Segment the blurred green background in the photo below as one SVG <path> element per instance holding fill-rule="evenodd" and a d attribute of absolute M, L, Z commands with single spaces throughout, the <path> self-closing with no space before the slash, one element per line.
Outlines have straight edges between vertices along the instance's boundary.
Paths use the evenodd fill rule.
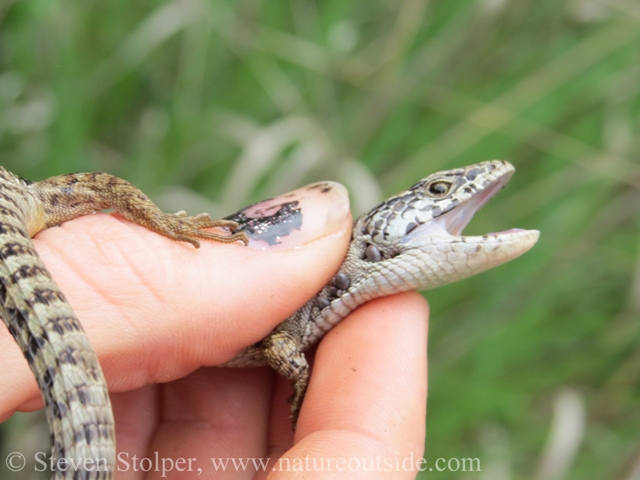
<path fill-rule="evenodd" d="M 166 209 L 227 214 L 248 203 L 324 178 L 347 184 L 356 214 L 436 170 L 497 158 L 510 160 L 519 170 L 507 188 L 479 213 L 466 232 L 473 234 L 519 227 L 542 230 L 539 244 L 522 258 L 480 276 L 428 293 L 432 308 L 427 446 L 425 456 L 432 467 L 438 458 L 480 458 L 482 472 L 431 472 L 418 478 L 459 479 L 640 479 L 640 236 L 640 3 L 635 0 L 374 0 L 363 2 L 349 0 L 136 1 L 0 0 L 0 164 L 33 181 L 60 173 L 103 170 L 131 180 Z M 6 452 L 35 437 L 47 449 L 47 434 L 21 415 L 0 428 L 0 447 Z"/>

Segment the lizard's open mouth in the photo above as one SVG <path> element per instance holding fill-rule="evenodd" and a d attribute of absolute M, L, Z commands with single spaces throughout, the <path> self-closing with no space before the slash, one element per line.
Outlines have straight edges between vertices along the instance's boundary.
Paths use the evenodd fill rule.
<path fill-rule="evenodd" d="M 424 263 L 430 274 L 440 278 L 440 284 L 451 282 L 453 278 L 466 278 L 470 269 L 476 273 L 512 259 L 529 250 L 537 241 L 540 232 L 534 230 L 512 229 L 477 236 L 461 234 L 476 212 L 507 183 L 515 170 L 508 162 L 494 160 L 463 168 L 439 172 L 426 177 L 406 191 L 388 199 L 356 222 L 355 232 L 366 234 L 367 240 L 362 258 L 373 263 L 412 252 L 416 256 L 426 255 L 430 259 Z"/>
<path fill-rule="evenodd" d="M 503 188 L 512 176 L 508 174 L 501 177 L 481 191 L 458 206 L 432 220 L 432 227 L 437 225 L 449 234 L 453 236 L 460 236 L 465 227 L 471 220 L 476 212 L 481 208 L 499 191 Z"/>
<path fill-rule="evenodd" d="M 433 219 L 417 228 L 407 236 L 406 241 L 415 236 L 422 235 L 430 235 L 461 236 L 464 229 L 471 220 L 476 212 L 483 206 L 499 191 L 506 185 L 510 179 L 513 171 L 508 171 L 482 190 L 464 201 L 459 205 Z M 498 236 L 504 234 L 521 232 L 525 230 L 516 228 L 497 232 L 486 233 L 486 235 Z"/>

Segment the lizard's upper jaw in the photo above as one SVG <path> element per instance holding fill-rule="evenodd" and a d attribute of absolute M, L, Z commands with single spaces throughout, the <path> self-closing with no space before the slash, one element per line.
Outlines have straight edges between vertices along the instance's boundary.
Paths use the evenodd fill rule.
<path fill-rule="evenodd" d="M 497 178 L 491 183 L 455 207 L 415 229 L 404 237 L 401 243 L 417 246 L 424 244 L 429 244 L 445 242 L 450 243 L 462 242 L 472 244 L 482 244 L 483 248 L 488 248 L 492 245 L 501 244 L 500 248 L 509 258 L 513 258 L 529 250 L 536 242 L 539 236 L 539 232 L 535 230 L 527 230 L 514 228 L 498 232 L 493 232 L 480 236 L 461 236 L 462 232 L 475 213 L 491 199 L 511 179 L 512 170 Z"/>
<path fill-rule="evenodd" d="M 456 207 L 442 214 L 431 221 L 429 227 L 443 231 L 453 236 L 460 236 L 465 227 L 471 220 L 476 212 L 490 200 L 497 192 L 501 190 L 510 179 L 511 175 L 509 174 L 500 177 L 482 190 Z M 509 231 L 519 230 L 521 229 L 512 229 Z"/>

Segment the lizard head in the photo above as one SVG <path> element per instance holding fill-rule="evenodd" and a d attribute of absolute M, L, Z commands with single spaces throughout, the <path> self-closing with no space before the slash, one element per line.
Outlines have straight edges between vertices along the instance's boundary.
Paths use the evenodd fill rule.
<path fill-rule="evenodd" d="M 480 236 L 462 236 L 462 231 L 477 211 L 508 182 L 515 169 L 509 162 L 493 160 L 462 168 L 438 172 L 428 176 L 405 191 L 387 200 L 357 220 L 353 234 L 362 238 L 358 253 L 362 261 L 369 262 L 391 261 L 390 265 L 419 265 L 420 274 L 414 275 L 417 280 L 409 284 L 410 288 L 427 289 L 462 279 L 513 259 L 530 249 L 537 241 L 540 232 L 533 230 L 512 229 Z"/>

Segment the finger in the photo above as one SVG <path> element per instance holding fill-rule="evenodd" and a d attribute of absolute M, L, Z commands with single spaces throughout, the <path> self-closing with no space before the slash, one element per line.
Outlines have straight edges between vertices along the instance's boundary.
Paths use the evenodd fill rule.
<path fill-rule="evenodd" d="M 111 395 L 116 424 L 118 453 L 117 476 L 123 480 L 145 478 L 146 473 L 140 466 L 151 464 L 156 475 L 162 475 L 163 468 L 171 472 L 173 476 L 191 478 L 194 474 L 201 478 L 225 478 L 220 466 L 230 458 L 258 458 L 266 456 L 267 421 L 275 372 L 267 367 L 248 369 L 202 368 L 183 378 L 166 384 L 149 385 L 136 390 Z M 227 473 L 234 479 L 240 478 L 242 470 L 229 468 Z"/>
<path fill-rule="evenodd" d="M 298 443 L 282 457 L 292 462 L 300 459 L 311 458 L 318 462 L 324 459 L 358 459 L 375 462 L 379 458 L 391 464 L 391 473 L 382 462 L 380 469 L 348 469 L 343 472 L 346 478 L 414 478 L 424 448 L 426 408 L 426 341 L 428 308 L 421 295 L 412 292 L 373 301 L 360 308 L 325 337 L 318 348 L 308 391 L 303 405 L 296 435 Z M 295 478 L 294 472 L 284 469 L 274 474 L 276 479 Z M 412 468 L 409 472 L 404 469 L 403 461 Z M 312 479 L 315 472 L 304 472 Z M 339 475 L 330 478 L 343 478 Z"/>
<path fill-rule="evenodd" d="M 306 238 L 306 244 L 299 248 L 276 251 L 260 251 L 238 245 L 203 243 L 200 249 L 172 241 L 115 216 L 101 214 L 83 217 L 42 233 L 35 242 L 39 252 L 82 322 L 101 361 L 110 389 L 120 391 L 159 381 L 168 381 L 185 375 L 203 365 L 213 365 L 228 360 L 240 349 L 262 338 L 278 323 L 298 308 L 327 282 L 340 263 L 348 242 L 350 222 L 344 189 L 334 188 L 337 199 L 328 197 L 302 207 L 302 241 Z M 0 364 L 16 366 L 13 370 L 0 372 L 0 381 L 8 387 L 0 391 L 0 416 L 18 407 L 24 410 L 41 404 L 35 384 L 18 349 L 4 328 L 0 333 Z M 308 224 L 317 239 L 312 241 L 303 235 Z"/>
<path fill-rule="evenodd" d="M 115 421 L 117 437 L 117 446 L 116 479 L 125 480 L 143 478 L 145 472 L 140 469 L 142 459 L 150 457 L 150 448 L 161 414 L 162 399 L 161 394 L 161 385 L 145 385 L 135 390 L 118 393 L 114 393 L 110 395 Z"/>
<path fill-rule="evenodd" d="M 162 418 L 158 426 L 150 451 L 159 453 L 160 457 L 181 458 L 193 458 L 201 472 L 198 478 L 252 478 L 251 470 L 235 469 L 231 466 L 226 470 L 220 466 L 232 458 L 248 459 L 264 457 L 267 448 L 266 437 L 267 423 L 274 373 L 271 369 L 265 367 L 248 369 L 203 368 L 186 377 L 163 386 L 163 399 Z M 193 478 L 185 474 L 185 478 Z"/>

